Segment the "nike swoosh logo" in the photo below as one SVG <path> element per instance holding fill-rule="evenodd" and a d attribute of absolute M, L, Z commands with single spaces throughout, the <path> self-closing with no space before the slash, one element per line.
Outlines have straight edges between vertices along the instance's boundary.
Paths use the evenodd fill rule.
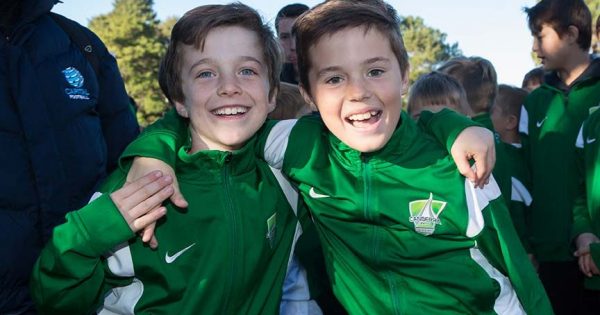
<path fill-rule="evenodd" d="M 315 199 L 324 198 L 329 198 L 330 196 L 317 193 L 314 189 L 314 187 L 311 187 L 309 191 L 309 195 L 310 197 Z"/>
<path fill-rule="evenodd" d="M 167 264 L 171 264 L 172 263 L 185 252 L 195 245 L 195 243 L 192 244 L 178 252 L 171 256 L 170 257 L 167 250 L 167 253 L 165 255 L 165 261 Z"/>
<path fill-rule="evenodd" d="M 536 122 L 536 126 L 539 128 L 541 127 L 546 120 L 547 119 L 547 115 L 545 118 L 540 121 Z"/>
<path fill-rule="evenodd" d="M 586 143 L 589 144 L 594 143 L 596 140 L 596 138 L 589 138 L 589 136 L 586 140 Z"/>

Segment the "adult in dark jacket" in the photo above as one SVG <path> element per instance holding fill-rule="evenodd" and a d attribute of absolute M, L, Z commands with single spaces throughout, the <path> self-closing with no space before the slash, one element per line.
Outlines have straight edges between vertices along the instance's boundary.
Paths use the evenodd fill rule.
<path fill-rule="evenodd" d="M 0 314 L 34 314 L 28 291 L 29 276 L 35 260 L 55 225 L 63 222 L 65 213 L 85 205 L 97 186 L 116 165 L 118 156 L 126 146 L 139 133 L 116 62 L 99 39 L 89 30 L 85 29 L 99 60 L 98 74 L 78 47 L 48 13 L 58 0 L 13 0 L 0 2 L 0 124 L 0 173 L 3 177 L 0 181 Z"/>

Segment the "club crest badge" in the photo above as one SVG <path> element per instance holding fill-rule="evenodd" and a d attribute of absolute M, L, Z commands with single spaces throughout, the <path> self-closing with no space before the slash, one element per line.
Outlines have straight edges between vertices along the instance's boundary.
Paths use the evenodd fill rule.
<path fill-rule="evenodd" d="M 266 238 L 268 241 L 270 247 L 273 248 L 274 246 L 276 236 L 277 228 L 277 213 L 274 213 L 267 221 L 267 231 Z"/>
<path fill-rule="evenodd" d="M 446 202 L 434 200 L 431 192 L 428 200 L 417 200 L 409 202 L 409 207 L 410 217 L 409 221 L 413 223 L 416 231 L 421 234 L 427 236 L 434 233 L 437 225 L 443 225 L 439 217 L 446 205 Z"/>
<path fill-rule="evenodd" d="M 62 72 L 67 82 L 71 87 L 65 89 L 65 93 L 72 99 L 76 99 L 85 100 L 89 99 L 89 92 L 83 87 L 85 80 L 83 76 L 79 70 L 73 67 L 67 67 L 66 69 L 62 70 Z"/>

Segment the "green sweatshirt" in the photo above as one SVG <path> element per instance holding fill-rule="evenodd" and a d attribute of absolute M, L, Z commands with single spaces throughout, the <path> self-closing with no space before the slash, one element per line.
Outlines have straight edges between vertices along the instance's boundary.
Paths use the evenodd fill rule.
<path fill-rule="evenodd" d="M 260 137 L 265 142 L 264 153 L 268 163 L 279 166 L 298 187 L 312 214 L 322 242 L 329 274 L 335 295 L 351 314 L 501 314 L 551 314 L 552 310 L 544 291 L 511 223 L 510 216 L 494 180 L 484 189 L 477 189 L 459 174 L 453 161 L 433 139 L 423 134 L 406 114 L 402 114 L 401 123 L 386 146 L 377 152 L 363 154 L 350 148 L 328 132 L 319 118 L 303 118 L 297 122 L 285 121 L 275 125 L 267 136 Z"/>
<path fill-rule="evenodd" d="M 585 183 L 579 186 L 580 190 L 576 199 L 573 209 L 574 220 L 573 227 L 574 238 L 583 233 L 592 233 L 600 238 L 600 139 L 600 110 L 596 109 L 584 124 L 578 137 L 576 144 L 579 157 L 579 169 L 583 171 Z M 600 276 L 596 275 L 585 279 L 585 284 L 588 289 L 600 290 Z M 591 254 L 596 266 L 600 266 L 600 243 L 590 244 Z"/>
<path fill-rule="evenodd" d="M 567 87 L 558 78 L 555 73 L 548 77 L 543 85 L 530 93 L 525 102 L 524 109 L 521 114 L 520 130 L 529 136 L 524 148 L 532 177 L 532 193 L 531 222 L 530 229 L 533 252 L 539 262 L 573 261 L 574 246 L 571 241 L 573 216 L 572 211 L 577 188 L 580 179 L 575 171 L 576 165 L 576 156 L 574 144 L 583 121 L 588 117 L 590 108 L 600 104 L 600 60 L 594 59 L 589 67 L 577 80 Z"/>
<path fill-rule="evenodd" d="M 513 144 L 503 143 L 508 159 L 508 166 L 511 174 L 511 199 L 509 206 L 511 217 L 522 244 L 528 253 L 532 252 L 530 241 L 529 228 L 531 224 L 531 212 L 530 208 L 532 201 L 530 189 L 531 185 L 530 173 L 523 155 L 521 144 Z"/>
<path fill-rule="evenodd" d="M 299 232 L 298 221 L 294 212 L 297 207 L 297 197 L 289 185 L 285 194 L 279 187 L 278 181 L 270 168 L 255 158 L 254 138 L 242 149 L 234 152 L 202 151 L 189 155 L 185 146 L 178 151 L 176 172 L 181 190 L 189 202 L 188 209 L 179 209 L 168 203 L 166 218 L 160 220 L 156 230 L 156 236 L 160 245 L 157 250 L 151 250 L 134 235 L 107 194 L 123 186 L 128 168 L 114 172 L 100 190 L 105 194 L 82 209 L 68 214 L 66 222 L 55 229 L 52 239 L 44 249 L 34 269 L 31 288 L 34 300 L 43 314 L 88 314 L 94 311 L 107 314 L 278 314 L 282 292 L 282 287 L 295 238 Z M 161 149 L 153 151 L 159 156 Z"/>
<path fill-rule="evenodd" d="M 482 190 L 476 189 L 459 174 L 451 158 L 428 136 L 424 135 L 403 112 L 400 124 L 389 143 L 380 151 L 369 154 L 359 154 L 328 133 L 319 118 L 312 117 L 269 124 L 259 135 L 262 144 L 257 152 L 275 167 L 280 167 L 296 183 L 303 197 L 310 207 L 325 252 L 326 264 L 334 292 L 340 301 L 351 314 L 519 314 L 551 314 L 552 310 L 539 281 L 520 244 L 497 186 L 493 184 Z M 421 115 L 423 125 L 439 137 L 441 131 L 452 138 L 462 130 L 462 118 L 456 118 L 448 110 L 434 116 Z M 153 138 L 170 137 L 163 127 L 177 130 L 179 122 L 167 119 L 150 131 L 160 135 Z M 169 138 L 161 144 L 167 146 L 178 143 Z M 143 147 L 155 139 L 144 144 L 136 140 L 133 146 Z"/>

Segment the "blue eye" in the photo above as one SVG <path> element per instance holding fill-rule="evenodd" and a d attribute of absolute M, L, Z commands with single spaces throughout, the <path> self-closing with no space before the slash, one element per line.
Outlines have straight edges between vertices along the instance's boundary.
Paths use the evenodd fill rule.
<path fill-rule="evenodd" d="M 377 77 L 381 76 L 384 72 L 383 70 L 379 69 L 373 69 L 368 72 L 368 76 L 371 77 Z"/>
<path fill-rule="evenodd" d="M 247 68 L 246 69 L 242 69 L 240 72 L 240 74 L 245 75 L 256 75 L 257 73 L 257 72 L 251 69 Z"/>
<path fill-rule="evenodd" d="M 199 78 L 209 78 L 214 76 L 214 74 L 212 72 L 208 71 L 204 71 L 200 72 L 197 76 Z"/>
<path fill-rule="evenodd" d="M 326 83 L 329 84 L 336 84 L 341 83 L 342 79 L 342 78 L 338 76 L 333 76 L 335 77 L 332 77 L 326 80 Z"/>

